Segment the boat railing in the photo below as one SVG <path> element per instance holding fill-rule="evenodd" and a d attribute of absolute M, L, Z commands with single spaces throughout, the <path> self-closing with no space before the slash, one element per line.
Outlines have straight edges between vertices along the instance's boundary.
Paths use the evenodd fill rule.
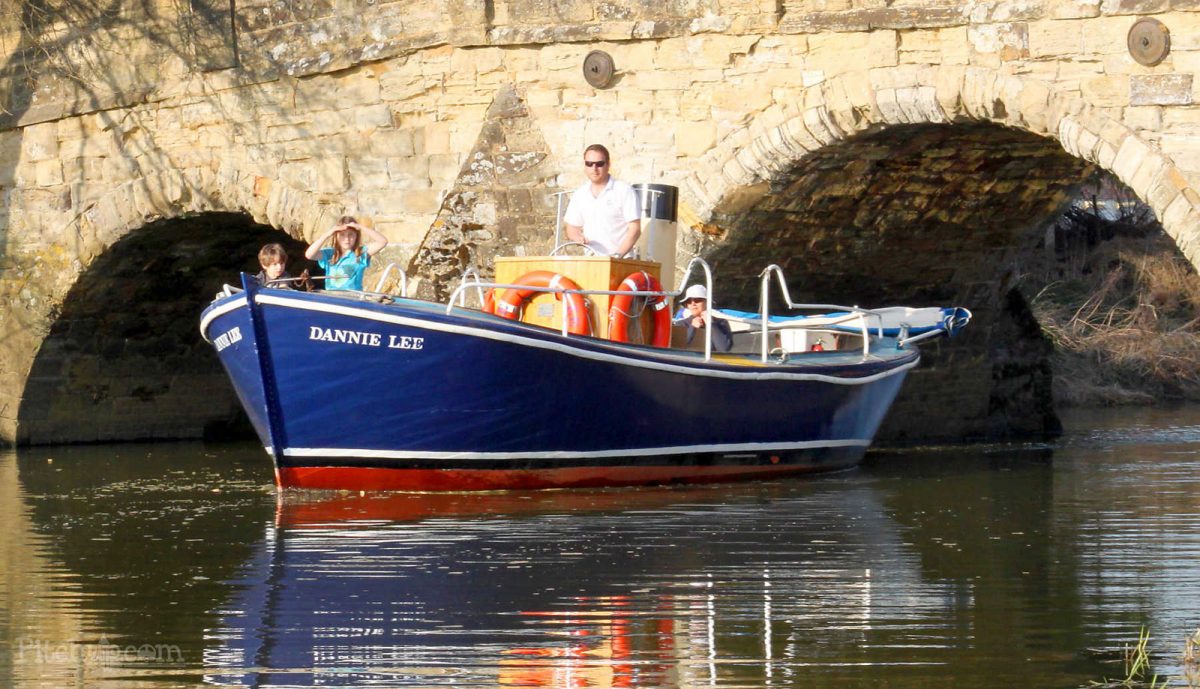
<path fill-rule="evenodd" d="M 572 241 L 568 241 L 560 243 L 556 243 L 555 247 L 550 251 L 549 256 L 557 256 L 566 249 L 573 247 L 580 247 L 585 251 L 584 256 L 599 256 L 600 254 L 592 247 L 585 243 Z"/>
<path fill-rule="evenodd" d="M 863 358 L 870 354 L 870 325 L 872 321 L 877 324 L 877 333 L 882 336 L 882 316 L 874 311 L 854 306 L 847 306 L 831 304 L 820 304 L 798 303 L 793 301 L 782 270 L 777 264 L 771 264 L 760 273 L 761 282 L 760 293 L 761 360 L 766 362 L 769 354 L 768 348 L 769 338 L 768 332 L 771 327 L 769 309 L 771 277 L 775 277 L 779 286 L 782 298 L 789 310 L 842 311 L 848 312 L 843 319 L 822 322 L 821 327 L 858 321 L 861 327 L 863 346 Z"/>
<path fill-rule="evenodd" d="M 287 286 L 291 289 L 298 289 L 290 286 L 310 282 L 318 282 L 328 280 L 344 279 L 343 275 L 301 275 L 303 276 L 274 279 L 261 283 L 263 287 L 276 287 Z M 392 296 L 381 291 L 383 280 L 381 279 L 375 291 L 359 290 L 338 290 L 349 293 L 371 297 L 388 297 Z M 234 290 L 241 291 L 240 287 Z M 307 288 L 302 291 L 311 291 Z M 406 290 L 406 281 L 404 289 Z M 226 285 L 227 288 L 232 286 Z"/>
<path fill-rule="evenodd" d="M 406 271 L 395 262 L 391 262 L 385 268 L 376 284 L 374 293 L 379 294 L 383 293 L 383 288 L 385 285 L 386 281 L 393 269 L 397 270 L 399 274 L 400 291 L 399 296 L 403 298 L 407 298 L 407 289 L 408 283 Z"/>
<path fill-rule="evenodd" d="M 555 246 L 557 247 L 561 245 L 563 217 L 563 201 L 566 196 L 574 193 L 573 190 L 565 190 L 550 194 L 556 199 L 556 217 L 555 240 Z"/>
<path fill-rule="evenodd" d="M 466 288 L 474 288 L 481 308 L 485 302 L 485 294 L 484 290 L 489 284 L 482 281 L 480 276 L 474 268 L 468 268 L 460 277 L 459 284 L 461 288 L 455 291 L 455 295 L 457 295 L 458 306 L 462 307 L 466 307 Z M 453 304 L 455 299 L 453 294 L 449 303 Z"/>
<path fill-rule="evenodd" d="M 932 330 L 915 336 L 908 336 L 909 326 L 903 326 L 897 340 L 900 347 L 945 335 L 947 331 L 939 329 Z"/>
<path fill-rule="evenodd" d="M 715 303 L 712 273 L 711 268 L 705 260 L 699 257 L 693 257 L 689 262 L 679 283 L 679 287 L 672 295 L 677 296 L 682 294 L 692 275 L 693 271 L 699 269 L 703 271 L 708 303 L 710 308 L 706 309 L 704 317 L 705 321 L 705 341 L 704 346 L 705 360 L 711 359 L 712 353 L 712 307 Z"/>
<path fill-rule="evenodd" d="M 845 305 L 799 303 L 792 299 L 781 268 L 773 263 L 761 272 L 761 294 L 759 318 L 761 330 L 761 360 L 767 363 L 773 350 L 769 350 L 770 331 L 788 328 L 827 330 L 832 326 L 858 323 L 862 337 L 864 358 L 870 354 L 870 330 L 875 327 L 881 337 L 883 329 L 882 315 L 872 310 Z M 579 294 L 585 297 L 625 295 L 639 297 L 666 297 L 674 299 L 684 293 L 685 287 L 697 273 L 702 273 L 710 304 L 714 303 L 714 287 L 711 267 L 701 257 L 694 257 L 687 265 L 675 291 L 662 290 L 656 291 L 573 289 L 547 286 L 543 287 L 482 281 L 474 270 L 468 270 L 448 299 L 445 313 L 450 314 L 455 307 L 465 307 L 465 292 L 476 289 L 481 305 L 485 300 L 484 290 L 518 289 L 529 292 L 561 294 Z M 777 280 L 783 301 L 789 310 L 808 310 L 830 312 L 845 312 L 844 316 L 821 319 L 820 323 L 807 326 L 800 324 L 779 324 L 770 322 L 770 287 L 772 276 Z M 704 355 L 706 361 L 712 358 L 712 309 L 705 312 Z M 560 332 L 565 337 L 569 337 L 568 309 L 563 308 Z M 927 336 L 921 335 L 903 341 L 914 342 Z"/>
<path fill-rule="evenodd" d="M 639 297 L 653 297 L 657 296 L 672 297 L 677 296 L 679 292 L 657 291 L 620 290 L 597 290 L 569 289 L 561 287 L 523 285 L 475 281 L 468 282 L 464 280 L 454 290 L 447 301 L 446 313 L 451 314 L 454 308 L 464 306 L 463 292 L 470 289 L 482 289 L 497 290 L 515 289 L 531 292 L 562 294 L 579 294 L 585 297 L 625 295 Z M 567 308 L 563 308 L 561 331 L 562 336 L 570 336 Z"/>
<path fill-rule="evenodd" d="M 704 282 L 709 295 L 709 303 L 712 304 L 713 284 L 711 267 L 701 258 L 695 257 L 688 264 L 677 289 L 673 291 L 661 290 L 596 290 L 570 289 L 559 287 L 538 287 L 523 285 L 481 282 L 476 275 L 468 282 L 466 273 L 448 300 L 447 313 L 451 312 L 455 306 L 464 306 L 463 293 L 469 289 L 492 289 L 496 290 L 515 289 L 534 292 L 564 294 L 579 294 L 585 297 L 623 295 L 637 297 L 664 297 L 674 299 L 680 295 L 694 272 L 703 271 Z M 712 354 L 711 321 L 713 316 L 710 310 L 705 313 L 705 360 L 711 359 Z M 562 336 L 569 336 L 567 309 L 563 308 L 561 329 Z M 481 304 L 484 298 L 480 296 Z"/>

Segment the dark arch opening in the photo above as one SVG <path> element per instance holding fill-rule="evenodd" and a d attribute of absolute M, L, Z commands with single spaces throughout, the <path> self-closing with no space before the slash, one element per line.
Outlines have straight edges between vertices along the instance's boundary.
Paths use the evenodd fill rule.
<path fill-rule="evenodd" d="M 801 301 L 868 306 L 966 306 L 976 314 L 972 326 L 955 339 L 922 347 L 924 363 L 910 378 L 879 436 L 882 442 L 1049 437 L 1061 431 L 1052 399 L 1052 344 L 1044 338 L 1019 283 L 1024 266 L 1038 257 L 1047 231 L 1068 206 L 1078 185 L 1096 168 L 1068 154 L 1053 140 L 990 124 L 890 126 L 817 150 L 771 180 L 769 193 L 747 208 L 731 208 L 715 217 L 725 232 L 702 249 L 722 276 L 748 276 L 722 283 L 724 298 L 744 307 L 757 308 L 759 284 L 754 276 L 769 263 L 779 263 L 786 272 L 793 298 Z"/>
<path fill-rule="evenodd" d="M 711 262 L 719 264 L 723 275 L 745 277 L 724 285 L 724 294 L 744 302 L 757 300 L 758 284 L 754 276 L 769 262 L 778 262 L 787 272 L 792 290 L 802 295 L 873 304 L 899 297 L 926 300 L 951 300 L 980 287 L 973 278 L 993 279 L 1004 262 L 1013 264 L 1041 240 L 1039 233 L 1064 211 L 1075 189 L 1095 168 L 1063 151 L 1055 141 L 993 124 L 896 126 L 851 138 L 817 151 L 771 179 L 770 192 L 751 207 L 716 215 L 717 225 L 728 230 L 710 249 Z M 980 296 L 992 296 L 993 289 L 982 289 Z"/>
<path fill-rule="evenodd" d="M 198 333 L 199 314 L 225 283 L 238 283 L 238 271 L 258 273 L 257 252 L 265 242 L 284 244 L 295 267 L 303 261 L 304 244 L 275 229 L 236 213 L 210 213 L 149 223 L 116 242 L 84 272 L 70 290 L 35 358 L 18 414 L 18 442 L 25 444 L 71 443 L 159 439 L 252 437 L 250 427 L 216 356 Z"/>

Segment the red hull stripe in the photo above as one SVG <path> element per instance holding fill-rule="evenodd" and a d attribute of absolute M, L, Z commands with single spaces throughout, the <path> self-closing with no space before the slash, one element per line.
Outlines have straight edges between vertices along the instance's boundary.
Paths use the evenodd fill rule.
<path fill-rule="evenodd" d="M 353 490 L 462 491 L 631 486 L 670 483 L 706 483 L 797 474 L 843 468 L 839 465 L 831 466 L 779 465 L 775 466 L 724 466 L 688 467 L 654 466 L 577 467 L 527 470 L 471 469 L 404 469 L 348 467 L 306 467 L 278 468 L 276 475 L 278 485 L 282 488 Z"/>

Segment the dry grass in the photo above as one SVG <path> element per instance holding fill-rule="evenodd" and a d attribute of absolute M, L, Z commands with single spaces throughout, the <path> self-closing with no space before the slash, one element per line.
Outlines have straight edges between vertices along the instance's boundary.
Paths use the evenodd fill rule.
<path fill-rule="evenodd" d="M 1047 337 L 1056 344 L 1055 397 L 1060 404 L 1152 404 L 1159 401 L 1200 400 L 1200 277 L 1164 235 L 1143 239 L 1116 239 L 1096 247 L 1070 276 L 1047 285 L 1032 299 L 1032 307 Z"/>
<path fill-rule="evenodd" d="M 1200 689 L 1200 674 L 1197 670 L 1198 654 L 1200 650 L 1200 628 L 1185 640 L 1185 649 L 1182 658 L 1182 675 L 1174 678 L 1164 677 L 1160 682 L 1158 676 L 1152 671 L 1152 660 L 1149 654 L 1150 633 L 1144 626 L 1140 631 L 1137 645 L 1126 646 L 1122 653 L 1126 678 L 1117 680 L 1106 679 L 1102 682 L 1089 682 L 1089 686 L 1099 689 L 1165 689 L 1169 687 L 1182 687 L 1186 689 Z"/>
<path fill-rule="evenodd" d="M 1197 629 L 1185 642 L 1185 649 L 1183 657 L 1183 677 L 1186 682 L 1186 687 L 1192 689 L 1200 686 L 1200 629 Z"/>

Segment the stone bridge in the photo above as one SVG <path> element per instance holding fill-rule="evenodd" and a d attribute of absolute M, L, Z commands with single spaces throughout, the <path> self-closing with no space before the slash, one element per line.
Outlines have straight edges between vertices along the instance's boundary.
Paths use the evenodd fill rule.
<path fill-rule="evenodd" d="M 0 438 L 28 443 L 196 436 L 238 422 L 237 403 L 196 328 L 198 311 L 222 283 L 253 267 L 256 247 L 274 237 L 297 249 L 344 213 L 359 215 L 393 241 L 378 265 L 394 261 L 419 279 L 418 294 L 437 297 L 467 267 L 489 272 L 493 255 L 546 252 L 556 217 L 553 193 L 582 182 L 581 149 L 596 141 L 612 149 L 617 177 L 681 188 L 680 260 L 701 254 L 713 264 L 728 305 L 753 306 L 761 268 L 781 264 L 796 297 L 868 305 L 954 303 L 974 308 L 978 320 L 962 339 L 931 347 L 889 422 L 888 438 L 1035 436 L 1054 431 L 1046 345 L 1018 287 L 1022 265 L 1080 180 L 1100 170 L 1110 172 L 1146 202 L 1193 265 L 1199 261 L 1200 120 L 1193 75 L 1200 62 L 1200 3 L 1193 0 L 950 1 L 838 0 L 404 0 L 130 0 L 1 1 L 0 150 Z M 616 69 L 607 85 L 590 86 L 582 66 L 592 50 L 609 54 Z"/>

